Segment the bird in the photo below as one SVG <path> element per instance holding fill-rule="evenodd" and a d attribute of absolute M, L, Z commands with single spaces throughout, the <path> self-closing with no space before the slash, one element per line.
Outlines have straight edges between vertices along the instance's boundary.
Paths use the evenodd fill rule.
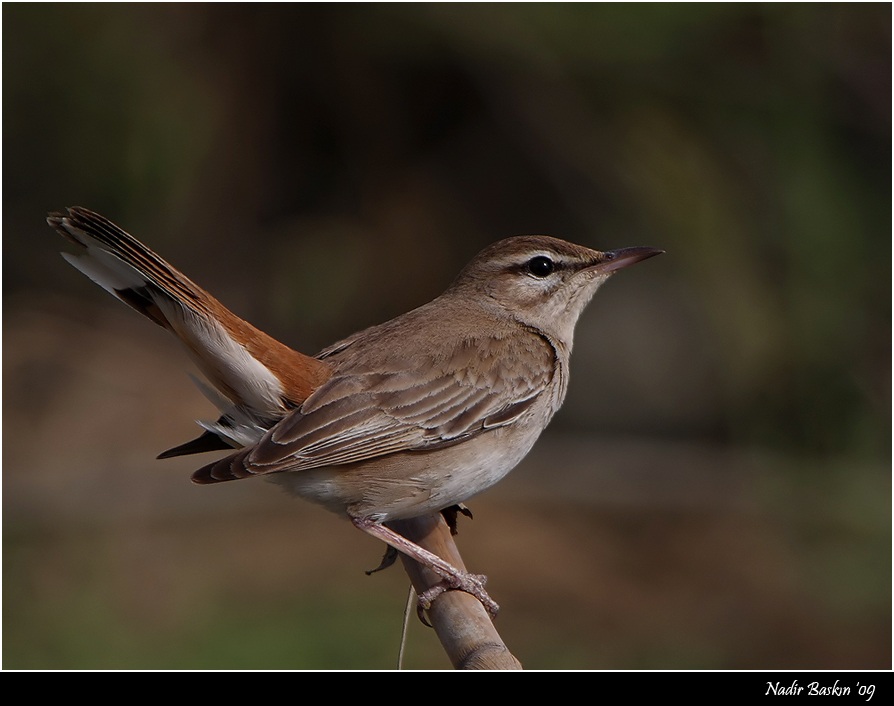
<path fill-rule="evenodd" d="M 193 472 L 192 482 L 203 485 L 261 476 L 350 520 L 354 526 L 433 570 L 442 581 L 418 600 L 425 609 L 445 589 L 471 592 L 494 617 L 499 608 L 484 588 L 486 577 L 461 570 L 389 528 L 388 522 L 415 518 L 457 507 L 499 481 L 525 457 L 566 397 L 575 324 L 595 293 L 615 272 L 665 251 L 645 246 L 600 251 L 545 235 L 516 235 L 486 246 L 467 264 L 439 297 L 386 322 L 359 331 L 310 356 L 295 350 L 243 320 L 155 252 L 102 215 L 79 206 L 48 214 L 47 223 L 77 248 L 61 254 L 74 267 L 118 299 L 177 337 L 208 382 L 196 380 L 220 413 L 215 421 L 199 422 L 204 431 L 196 438 L 159 454 L 159 459 L 216 451 L 230 452 Z"/>

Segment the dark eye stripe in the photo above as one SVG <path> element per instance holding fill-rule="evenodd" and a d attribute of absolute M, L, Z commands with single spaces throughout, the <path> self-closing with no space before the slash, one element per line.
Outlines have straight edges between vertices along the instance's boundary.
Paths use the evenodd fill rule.
<path fill-rule="evenodd" d="M 515 273 L 542 278 L 546 278 L 551 274 L 565 270 L 574 269 L 574 263 L 560 260 L 555 256 L 550 254 L 530 256 L 521 262 L 507 263 L 504 270 L 508 273 Z M 531 263 L 540 259 L 550 261 L 552 268 L 549 273 L 539 275 L 532 271 L 531 267 Z"/>

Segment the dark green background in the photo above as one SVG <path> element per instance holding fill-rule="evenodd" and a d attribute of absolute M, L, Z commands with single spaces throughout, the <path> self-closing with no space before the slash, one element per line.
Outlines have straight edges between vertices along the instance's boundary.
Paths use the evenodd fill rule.
<path fill-rule="evenodd" d="M 891 14 L 889 4 L 227 5 L 3 4 L 3 668 L 388 668 L 393 666 L 406 581 L 399 568 L 367 579 L 381 549 L 346 523 L 258 481 L 198 489 L 187 482 L 195 460 L 153 461 L 154 454 L 193 435 L 192 419 L 215 415 L 182 373 L 188 365 L 175 344 L 67 267 L 55 253 L 65 245 L 42 222 L 46 211 L 73 204 L 94 208 L 130 230 L 255 324 L 306 353 L 433 298 L 476 251 L 498 237 L 543 232 L 599 248 L 658 245 L 668 253 L 620 274 L 599 293 L 578 327 L 569 400 L 527 461 L 497 487 L 470 503 L 476 520 L 461 524 L 460 549 L 504 607 L 497 628 L 528 668 L 888 668 L 891 664 Z M 412 624 L 408 667 L 449 667 L 431 632 Z"/>

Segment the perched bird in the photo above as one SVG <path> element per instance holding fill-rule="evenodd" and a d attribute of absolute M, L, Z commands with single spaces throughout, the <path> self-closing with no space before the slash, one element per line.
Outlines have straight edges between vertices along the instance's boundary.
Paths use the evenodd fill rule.
<path fill-rule="evenodd" d="M 434 570 L 443 580 L 441 588 L 472 592 L 494 615 L 497 606 L 484 590 L 483 577 L 461 571 L 387 527 L 385 523 L 434 513 L 459 504 L 497 482 L 524 458 L 565 398 L 575 323 L 597 289 L 616 271 L 664 251 L 647 246 L 601 252 L 546 236 L 518 236 L 499 241 L 480 251 L 438 298 L 385 323 L 362 330 L 310 357 L 291 349 L 230 312 L 220 302 L 140 242 L 107 219 L 82 207 L 48 215 L 48 223 L 78 247 L 78 254 L 62 253 L 66 260 L 107 291 L 178 337 L 212 386 L 204 391 L 217 403 L 221 416 L 197 438 L 160 454 L 161 458 L 225 449 L 232 453 L 195 471 L 193 481 L 202 485 L 261 475 L 281 483 L 292 492 L 350 519 L 355 526 Z M 437 594 L 419 597 L 426 605 Z"/>

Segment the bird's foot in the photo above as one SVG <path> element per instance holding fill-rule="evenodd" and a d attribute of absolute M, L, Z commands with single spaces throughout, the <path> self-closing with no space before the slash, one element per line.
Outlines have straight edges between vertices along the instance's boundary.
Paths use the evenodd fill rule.
<path fill-rule="evenodd" d="M 405 554 L 431 570 L 442 579 L 419 596 L 419 611 L 430 608 L 434 599 L 446 591 L 455 590 L 463 591 L 477 598 L 492 619 L 497 616 L 499 605 L 489 596 L 484 587 L 487 580 L 486 576 L 468 573 L 455 567 L 435 554 L 420 546 L 383 524 L 364 518 L 351 518 L 353 524 L 359 529 L 383 541 L 390 547 Z M 394 559 L 387 550 L 379 569 L 387 567 Z"/>
<path fill-rule="evenodd" d="M 369 575 L 388 568 L 393 565 L 398 557 L 399 553 L 396 549 L 390 546 L 386 546 L 386 550 L 379 565 L 375 568 L 364 572 Z"/>
<path fill-rule="evenodd" d="M 454 575 L 443 577 L 441 581 L 422 593 L 418 597 L 417 613 L 422 621 L 428 625 L 428 621 L 424 618 L 423 611 L 428 610 L 436 598 L 447 591 L 458 590 L 470 594 L 479 600 L 492 619 L 496 618 L 499 611 L 499 605 L 492 599 L 484 588 L 487 581 L 486 575 L 458 572 Z"/>
<path fill-rule="evenodd" d="M 457 522 L 458 515 L 461 514 L 473 520 L 472 512 L 464 504 L 460 503 L 448 507 L 441 510 L 441 513 L 448 525 L 452 536 L 458 535 Z"/>

